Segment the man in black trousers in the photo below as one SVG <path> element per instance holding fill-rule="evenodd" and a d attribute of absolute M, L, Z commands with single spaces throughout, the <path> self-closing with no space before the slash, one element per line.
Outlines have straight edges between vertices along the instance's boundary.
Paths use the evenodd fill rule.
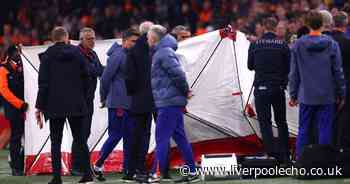
<path fill-rule="evenodd" d="M 289 164 L 289 151 L 288 142 L 289 138 L 288 127 L 286 119 L 286 105 L 285 90 L 288 83 L 288 75 L 290 68 L 290 51 L 286 42 L 277 39 L 277 35 L 275 33 L 275 29 L 277 25 L 277 20 L 271 17 L 264 20 L 264 25 L 265 31 L 264 35 L 255 42 L 251 44 L 248 53 L 248 70 L 255 70 L 254 88 L 255 86 L 254 94 L 257 114 L 265 150 L 268 156 L 277 158 L 281 164 Z M 272 129 L 271 114 L 271 107 L 273 108 L 275 120 L 278 128 L 279 151 L 276 150 Z"/>
<path fill-rule="evenodd" d="M 136 174 L 137 176 L 136 180 L 140 179 L 144 179 L 147 175 L 145 164 L 145 161 L 148 150 L 151 131 L 152 114 L 154 111 L 154 103 L 151 85 L 151 64 L 150 50 L 147 41 L 147 33 L 149 29 L 154 23 L 147 21 L 140 24 L 140 32 L 142 35 L 136 42 L 135 46 L 130 50 L 127 56 L 127 73 L 126 86 L 128 95 L 132 97 L 132 101 L 130 111 L 130 121 L 134 123 L 134 127 L 132 131 L 134 135 L 134 139 L 130 140 L 130 147 L 129 151 L 130 155 L 128 166 L 128 175 L 131 177 Z"/>
<path fill-rule="evenodd" d="M 84 57 L 76 46 L 69 45 L 69 38 L 68 33 L 64 27 L 56 27 L 52 33 L 52 38 L 55 44 L 47 49 L 45 52 L 39 55 L 40 60 L 40 64 L 38 80 L 38 87 L 39 87 L 36 104 L 37 111 L 36 115 L 39 127 L 42 128 L 43 124 L 41 116 L 42 113 L 49 118 L 50 124 L 51 154 L 52 158 L 53 178 L 48 184 L 62 184 L 61 175 L 61 147 L 64 125 L 67 118 L 72 132 L 73 138 L 81 152 L 80 156 L 83 161 L 84 176 L 78 183 L 85 183 L 93 181 L 92 173 L 90 167 L 89 150 L 83 134 L 81 132 L 82 124 L 87 113 L 86 95 L 88 79 L 88 73 Z"/>
<path fill-rule="evenodd" d="M 86 27 L 81 29 L 79 37 L 80 39 L 79 49 L 84 56 L 87 67 L 88 73 L 88 80 L 89 80 L 87 88 L 86 97 L 87 103 L 88 113 L 83 124 L 82 132 L 85 137 L 86 142 L 89 137 L 91 132 L 91 128 L 92 120 L 94 109 L 94 104 L 95 92 L 97 84 L 97 79 L 102 76 L 103 70 L 104 69 L 96 53 L 93 49 L 95 45 L 95 33 L 93 29 Z M 82 175 L 83 167 L 83 161 L 80 157 L 80 150 L 79 150 L 76 142 L 73 142 L 72 147 L 72 166 L 71 175 Z"/>
<path fill-rule="evenodd" d="M 347 29 L 348 23 L 348 16 L 346 12 L 340 11 L 333 17 L 334 25 L 333 32 L 332 30 L 331 35 L 336 42 L 338 42 L 340 49 L 342 57 L 344 75 L 345 73 L 346 86 L 349 86 L 350 80 L 350 38 L 347 37 L 345 33 Z M 343 108 L 337 110 L 340 110 L 336 119 L 334 137 L 334 142 L 338 146 L 346 147 L 350 147 L 350 138 L 349 134 L 350 128 L 350 88 L 347 88 L 345 104 Z"/>

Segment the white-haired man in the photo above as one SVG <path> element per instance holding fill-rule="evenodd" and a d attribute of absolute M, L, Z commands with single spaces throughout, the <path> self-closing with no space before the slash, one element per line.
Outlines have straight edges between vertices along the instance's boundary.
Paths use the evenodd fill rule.
<path fill-rule="evenodd" d="M 160 25 L 153 25 L 150 29 L 147 35 L 149 46 L 153 49 L 151 77 L 152 91 L 158 116 L 156 123 L 156 159 L 159 163 L 161 175 L 167 168 L 167 161 L 170 138 L 173 138 L 183 156 L 186 164 L 189 168 L 189 175 L 175 182 L 180 183 L 185 182 L 187 183 L 198 182 L 199 178 L 195 173 L 195 165 L 191 146 L 188 141 L 184 129 L 184 124 L 183 113 L 184 109 L 187 104 L 187 98 L 190 97 L 190 92 L 185 73 L 182 69 L 180 62 L 175 53 L 177 46 L 177 42 L 173 36 L 167 34 L 167 29 Z M 158 176 L 152 175 L 147 182 L 159 182 L 160 178 Z"/>
<path fill-rule="evenodd" d="M 134 135 L 134 139 L 130 140 L 130 148 L 128 152 L 130 158 L 127 165 L 128 171 L 126 179 L 132 179 L 136 173 L 136 180 L 142 180 L 147 177 L 147 173 L 145 165 L 145 159 L 148 151 L 151 132 L 152 113 L 154 112 L 154 103 L 151 86 L 151 66 L 152 64 L 150 56 L 150 50 L 147 42 L 147 38 L 146 34 L 153 23 L 149 21 L 146 21 L 140 24 L 139 30 L 141 34 L 134 47 L 129 50 L 126 63 L 127 67 L 126 86 L 128 95 L 131 96 L 131 101 L 132 101 L 129 114 L 130 122 L 133 122 L 135 126 L 130 131 Z"/>
<path fill-rule="evenodd" d="M 87 141 L 90 135 L 91 129 L 92 119 L 94 108 L 94 102 L 95 92 L 97 84 L 97 78 L 102 76 L 103 71 L 103 67 L 96 53 L 93 49 L 95 45 L 95 33 L 93 29 L 86 27 L 81 29 L 79 37 L 80 39 L 80 43 L 78 47 L 83 56 L 87 67 L 88 75 L 88 79 L 86 95 L 86 101 L 88 109 L 88 113 L 85 117 L 81 132 L 84 136 L 85 141 Z M 83 175 L 82 171 L 84 170 L 81 158 L 81 151 L 77 145 L 77 141 L 73 141 L 72 148 L 72 169 L 71 171 L 72 175 Z"/>

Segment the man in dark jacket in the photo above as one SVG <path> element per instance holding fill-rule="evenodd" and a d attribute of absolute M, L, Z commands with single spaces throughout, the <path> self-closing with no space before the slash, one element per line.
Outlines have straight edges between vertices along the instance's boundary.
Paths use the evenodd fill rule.
<path fill-rule="evenodd" d="M 55 44 L 47 49 L 45 52 L 39 55 L 41 61 L 39 70 L 38 83 L 39 88 L 37 97 L 36 106 L 37 110 L 36 115 L 39 126 L 42 127 L 42 120 L 41 115 L 42 113 L 49 118 L 50 126 L 51 149 L 53 173 L 53 180 L 48 184 L 61 184 L 61 146 L 63 129 L 67 118 L 72 132 L 73 138 L 81 152 L 80 156 L 83 161 L 84 176 L 78 183 L 84 183 L 93 181 L 90 165 L 89 150 L 84 136 L 81 132 L 83 127 L 84 119 L 88 112 L 86 101 L 86 95 L 88 79 L 88 73 L 84 57 L 76 46 L 69 45 L 68 33 L 64 27 L 56 27 L 51 34 Z"/>
<path fill-rule="evenodd" d="M 339 12 L 333 17 L 334 23 L 334 28 L 331 34 L 334 40 L 338 42 L 340 49 L 343 63 L 342 64 L 347 86 L 349 86 L 350 82 L 350 40 L 345 33 L 348 23 L 348 17 L 347 13 L 343 12 Z M 350 137 L 349 133 L 350 129 L 350 88 L 347 88 L 346 95 L 346 99 L 345 104 L 342 110 L 338 114 L 336 118 L 335 133 L 334 137 L 335 139 L 335 143 L 339 146 L 346 147 L 350 147 Z"/>
<path fill-rule="evenodd" d="M 130 160 L 128 164 L 129 174 L 131 177 L 137 172 L 137 176 L 143 177 L 146 173 L 145 162 L 146 155 L 148 151 L 151 131 L 152 114 L 154 111 L 154 104 L 151 86 L 151 66 L 152 64 L 150 56 L 150 50 L 147 44 L 147 39 L 146 34 L 148 30 L 154 23 L 146 21 L 140 25 L 140 33 L 142 34 L 136 42 L 135 46 L 130 50 L 127 56 L 127 73 L 126 86 L 128 95 L 131 96 L 132 100 L 130 111 L 130 120 L 135 123 L 134 132 L 134 139 L 131 144 L 130 153 Z"/>
<path fill-rule="evenodd" d="M 277 20 L 274 18 L 267 18 L 264 22 L 264 26 L 266 30 L 262 38 L 251 44 L 249 49 L 248 62 L 248 68 L 255 71 L 254 89 L 255 103 L 264 146 L 268 156 L 276 157 L 279 161 L 281 163 L 285 164 L 289 162 L 289 153 L 288 140 L 289 138 L 288 127 L 286 119 L 286 105 L 285 90 L 288 83 L 288 77 L 290 61 L 290 51 L 286 42 L 278 39 L 275 33 L 275 29 L 277 25 Z M 278 146 L 274 146 L 274 139 L 272 130 L 271 113 L 271 107 L 273 107 L 275 120 L 278 131 L 279 152 L 275 149 Z"/>
<path fill-rule="evenodd" d="M 5 113 L 6 118 L 10 121 L 11 129 L 10 147 L 11 167 L 13 176 L 18 176 L 23 175 L 24 157 L 23 152 L 21 152 L 21 139 L 24 134 L 24 122 L 25 112 L 28 108 L 28 104 L 24 100 L 24 81 L 22 61 L 20 56 L 19 51 L 15 45 L 11 45 L 8 49 L 6 53 L 6 57 L 5 61 L 1 64 L 0 69 L 0 93 L 3 98 L 3 102 Z"/>
<path fill-rule="evenodd" d="M 116 43 L 111 47 L 107 53 L 108 57 L 106 68 L 101 78 L 100 92 L 101 102 L 107 106 L 108 110 L 108 138 L 103 145 L 101 151 L 100 156 L 94 167 L 95 172 L 98 176 L 97 179 L 101 181 L 105 180 L 103 176 L 103 164 L 109 155 L 123 137 L 123 146 L 124 158 L 123 166 L 125 175 L 123 179 L 125 181 L 132 181 L 133 177 L 128 174 L 127 164 L 129 160 L 128 149 L 129 151 L 129 141 L 133 138 L 128 133 L 132 123 L 129 120 L 128 116 L 131 102 L 131 98 L 127 94 L 125 83 L 125 79 L 127 74 L 126 65 L 127 52 L 135 43 L 139 36 L 138 30 L 130 29 L 122 33 L 122 46 Z"/>
<path fill-rule="evenodd" d="M 95 92 L 97 84 L 97 78 L 101 76 L 103 71 L 103 67 L 96 53 L 93 49 L 95 44 L 95 33 L 93 29 L 89 28 L 83 28 L 80 32 L 80 40 L 79 49 L 85 57 L 85 61 L 87 66 L 88 74 L 88 80 L 89 80 L 87 88 L 86 96 L 88 112 L 87 117 L 86 115 L 83 125 L 82 132 L 84 135 L 87 142 L 90 135 L 91 130 L 92 118 L 94 110 L 94 102 Z M 72 147 L 72 175 L 81 175 L 83 170 L 82 162 L 83 162 L 80 158 L 80 150 L 78 149 L 77 142 L 73 142 Z"/>
<path fill-rule="evenodd" d="M 149 47 L 153 47 L 154 51 L 152 58 L 152 66 L 151 77 L 152 91 L 158 115 L 156 125 L 156 160 L 159 164 L 161 175 L 167 172 L 167 163 L 170 139 L 173 138 L 184 158 L 186 164 L 189 168 L 189 175 L 174 182 L 197 182 L 199 179 L 195 171 L 195 165 L 191 146 L 187 139 L 184 129 L 184 121 L 183 117 L 184 109 L 187 104 L 187 99 L 189 96 L 190 92 L 185 73 L 182 69 L 179 60 L 176 55 L 175 52 L 177 45 L 175 38 L 168 34 L 165 27 L 158 25 L 152 26 L 147 35 Z M 149 178 L 149 182 L 159 182 L 160 178 L 153 173 L 153 175 Z"/>
<path fill-rule="evenodd" d="M 323 22 L 323 17 L 318 11 L 310 11 L 306 17 L 305 22 L 310 29 L 310 33 L 297 40 L 293 46 L 292 50 L 291 71 L 289 75 L 290 105 L 295 106 L 300 102 L 298 137 L 297 136 L 296 149 L 297 159 L 299 159 L 304 146 L 310 144 L 310 134 L 313 128 L 311 123 L 314 119 L 318 130 L 318 144 L 330 144 L 332 139 L 333 124 L 335 113 L 335 104 L 337 104 L 338 110 L 343 106 L 346 93 L 346 86 L 342 66 L 342 61 L 339 46 L 333 39 L 326 35 L 322 35 L 321 30 Z"/>

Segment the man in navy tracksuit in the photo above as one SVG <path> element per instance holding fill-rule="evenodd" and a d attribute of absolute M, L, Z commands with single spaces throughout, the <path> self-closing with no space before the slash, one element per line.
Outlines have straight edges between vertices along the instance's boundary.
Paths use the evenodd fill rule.
<path fill-rule="evenodd" d="M 186 165 L 189 166 L 190 174 L 177 182 L 195 182 L 199 180 L 195 173 L 195 165 L 191 146 L 188 141 L 184 129 L 183 109 L 187 104 L 187 98 L 190 93 L 185 74 L 175 53 L 177 46 L 175 38 L 168 34 L 166 28 L 159 25 L 153 25 L 147 35 L 149 46 L 154 48 L 154 54 L 152 58 L 152 65 L 151 76 L 152 90 L 158 115 L 156 125 L 156 159 L 159 163 L 161 175 L 167 170 L 167 161 L 170 138 L 172 137 L 176 143 L 184 158 Z M 158 182 L 160 178 L 154 175 L 147 181 L 152 182 Z"/>
<path fill-rule="evenodd" d="M 288 127 L 286 119 L 286 105 L 285 90 L 288 83 L 288 77 L 290 61 L 290 51 L 286 41 L 278 40 L 275 33 L 275 29 L 277 25 L 277 20 L 274 18 L 267 18 L 264 22 L 264 26 L 266 31 L 262 38 L 251 44 L 249 49 L 248 62 L 248 68 L 255 71 L 254 92 L 257 114 L 259 122 L 264 146 L 268 156 L 272 156 L 277 158 L 279 162 L 284 164 L 289 162 L 289 153 L 288 140 L 289 138 Z M 278 130 L 278 139 L 280 151 L 275 150 L 273 133 L 272 132 L 271 111 L 271 107 L 273 107 L 274 115 Z"/>
<path fill-rule="evenodd" d="M 88 113 L 83 124 L 83 128 L 82 131 L 85 137 L 86 141 L 87 141 L 90 135 L 91 130 L 92 118 L 94 110 L 94 104 L 95 92 L 97 84 L 97 78 L 101 76 L 103 71 L 103 67 L 96 53 L 93 49 L 95 44 L 95 33 L 93 29 L 89 28 L 83 28 L 80 32 L 80 37 L 79 35 L 81 41 L 78 47 L 84 57 L 86 64 L 88 72 L 88 78 L 89 82 L 88 83 L 86 96 L 88 111 Z M 81 175 L 83 170 L 82 166 L 82 162 L 80 155 L 80 151 L 78 148 L 77 143 L 73 141 L 72 148 L 72 172 L 71 170 L 72 175 Z"/>
<path fill-rule="evenodd" d="M 301 157 L 302 150 L 305 145 L 309 144 L 309 137 L 312 130 L 312 121 L 314 120 L 318 129 L 318 144 L 331 144 L 333 124 L 335 112 L 335 103 L 339 111 L 344 103 L 346 91 L 345 79 L 342 67 L 342 60 L 340 50 L 338 44 L 330 37 L 321 34 L 322 22 L 322 15 L 316 11 L 311 11 L 306 18 L 306 24 L 311 30 L 309 34 L 302 37 L 296 41 L 292 49 L 291 71 L 289 77 L 290 81 L 289 85 L 290 91 L 290 105 L 295 106 L 300 102 L 299 121 L 299 128 L 296 146 L 297 155 L 297 159 Z"/>
<path fill-rule="evenodd" d="M 135 43 L 139 35 L 137 31 L 131 29 L 124 32 L 122 36 L 122 47 L 117 42 L 111 47 L 107 54 L 109 56 L 106 68 L 101 78 L 101 86 L 100 90 L 101 102 L 108 107 L 108 131 L 109 137 L 103 145 L 99 158 L 95 165 L 94 169 L 98 176 L 99 180 L 103 181 L 102 168 L 104 162 L 123 136 L 124 144 L 124 173 L 127 177 L 128 171 L 126 167 L 128 160 L 128 155 L 126 154 L 128 150 L 128 141 L 132 138 L 127 133 L 129 129 L 130 123 L 128 116 L 128 110 L 131 104 L 131 98 L 127 94 L 125 83 L 126 71 L 126 60 L 127 50 L 131 48 Z M 129 178 L 130 181 L 133 178 Z"/>

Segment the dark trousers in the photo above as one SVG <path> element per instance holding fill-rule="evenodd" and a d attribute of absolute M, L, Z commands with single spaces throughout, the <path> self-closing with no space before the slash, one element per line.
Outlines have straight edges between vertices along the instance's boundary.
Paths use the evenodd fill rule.
<path fill-rule="evenodd" d="M 130 143 L 130 145 L 129 154 L 130 158 L 128 162 L 129 175 L 132 175 L 137 173 L 142 174 L 146 173 L 146 156 L 148 152 L 151 132 L 152 113 L 146 113 L 142 114 L 130 113 L 130 121 L 135 124 L 134 125 L 134 129 L 132 130 L 133 138 Z"/>
<path fill-rule="evenodd" d="M 337 113 L 336 119 L 334 127 L 334 135 L 333 137 L 334 141 L 333 141 L 336 146 L 349 148 L 350 146 L 350 133 L 349 135 L 350 129 L 350 96 L 347 96 L 347 99 L 345 105 L 341 111 Z"/>
<path fill-rule="evenodd" d="M 184 128 L 183 107 L 165 107 L 163 108 L 159 108 L 158 112 L 158 116 L 156 126 L 156 152 L 157 162 L 159 162 L 160 170 L 163 175 L 168 172 L 169 162 L 169 149 L 170 139 L 173 138 L 179 149 L 186 164 L 189 168 L 191 173 L 195 172 L 195 165 L 191 146 L 186 136 Z"/>
<path fill-rule="evenodd" d="M 101 167 L 110 154 L 114 149 L 121 139 L 122 137 L 123 139 L 123 169 L 125 174 L 129 173 L 128 172 L 128 168 L 127 168 L 129 157 L 128 159 L 129 142 L 127 142 L 131 140 L 131 135 L 128 131 L 132 129 L 132 125 L 129 121 L 128 113 L 125 110 L 124 113 L 125 114 L 117 115 L 117 112 L 115 108 L 109 108 L 108 111 L 108 137 L 106 141 L 104 143 L 101 149 L 100 156 L 97 162 L 96 161 L 96 166 Z"/>
<path fill-rule="evenodd" d="M 23 171 L 24 163 L 24 156 L 23 151 L 21 151 L 22 146 L 21 145 L 21 139 L 24 134 L 24 120 L 23 116 L 19 113 L 12 115 L 8 118 L 10 122 L 11 128 L 10 146 L 10 150 L 11 164 L 12 169 L 19 171 Z"/>
<path fill-rule="evenodd" d="M 256 109 L 264 146 L 266 151 L 268 155 L 273 156 L 282 161 L 289 161 L 289 143 L 288 145 L 289 138 L 288 127 L 286 119 L 286 102 L 285 93 L 283 88 L 278 86 L 273 87 L 261 86 L 257 86 L 254 91 Z M 278 141 L 279 145 L 278 147 L 279 151 L 277 151 L 274 143 L 274 139 L 271 120 L 272 116 L 271 107 L 273 108 L 274 116 L 276 123 L 278 131 Z"/>
<path fill-rule="evenodd" d="M 318 144 L 331 144 L 332 140 L 333 123 L 334 119 L 335 106 L 334 104 L 326 105 L 310 105 L 300 104 L 299 111 L 299 122 L 298 135 L 296 145 L 297 160 L 299 158 L 305 145 L 310 144 L 310 135 L 314 128 L 316 127 L 318 131 Z"/>
<path fill-rule="evenodd" d="M 65 117 L 61 118 L 50 118 L 50 129 L 51 149 L 52 161 L 53 175 L 58 177 L 61 173 L 61 146 L 63 134 L 63 130 L 66 119 L 68 119 L 69 124 L 72 132 L 73 139 L 77 144 L 77 146 L 81 151 L 80 157 L 83 162 L 82 165 L 83 171 L 85 175 L 91 175 L 90 162 L 89 152 L 86 140 L 84 134 L 81 133 L 84 121 L 84 117 Z"/>
<path fill-rule="evenodd" d="M 81 159 L 80 155 L 82 154 L 82 150 L 79 149 L 79 145 L 77 141 L 73 140 L 72 147 L 72 170 L 75 170 L 81 172 L 85 169 L 83 169 L 83 164 L 84 160 Z M 85 116 L 82 125 L 81 133 L 82 133 L 86 142 L 87 142 L 91 132 L 91 126 L 92 122 L 93 112 L 92 112 Z"/>

